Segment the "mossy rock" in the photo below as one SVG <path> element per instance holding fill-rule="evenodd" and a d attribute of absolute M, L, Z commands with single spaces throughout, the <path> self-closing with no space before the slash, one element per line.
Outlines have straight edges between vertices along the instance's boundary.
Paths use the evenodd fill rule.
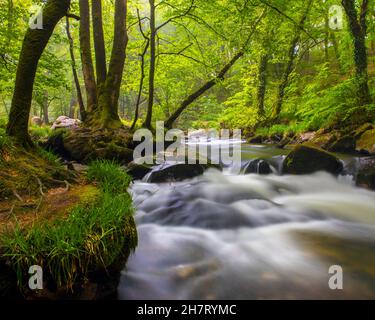
<path fill-rule="evenodd" d="M 308 142 L 311 144 L 323 149 L 329 149 L 329 147 L 333 145 L 338 139 L 339 135 L 335 132 L 323 133 L 316 132 L 318 133 Z"/>
<path fill-rule="evenodd" d="M 360 139 L 363 134 L 367 131 L 374 129 L 375 129 L 375 127 L 374 125 L 370 123 L 367 123 L 363 125 L 356 129 L 352 132 L 352 137 L 353 135 L 356 139 Z"/>
<path fill-rule="evenodd" d="M 284 174 L 296 174 L 298 175 L 309 174 L 320 171 L 325 171 L 336 175 L 340 173 L 343 169 L 343 165 L 338 158 L 331 154 L 321 149 L 305 145 L 300 145 L 294 148 L 284 161 L 282 170 Z"/>
<path fill-rule="evenodd" d="M 341 138 L 340 138 L 331 145 L 328 149 L 328 151 L 332 152 L 345 153 L 355 153 L 356 151 L 356 139 L 353 137 L 348 135 Z"/>
<path fill-rule="evenodd" d="M 365 152 L 369 154 L 375 154 L 375 129 L 373 129 L 365 132 L 364 132 L 358 140 L 357 143 L 357 150 L 360 152 Z"/>
<path fill-rule="evenodd" d="M 64 139 L 64 147 L 70 155 L 71 159 L 84 164 L 90 163 L 92 161 L 100 159 L 105 160 L 113 160 L 121 164 L 126 165 L 133 160 L 132 137 L 129 131 L 123 128 L 115 130 L 102 129 L 100 130 L 91 130 L 87 128 L 81 128 L 71 131 Z"/>
<path fill-rule="evenodd" d="M 163 183 L 181 181 L 194 178 L 203 175 L 204 172 L 211 167 L 210 165 L 190 164 L 177 164 L 173 165 L 163 165 L 159 168 L 154 169 L 151 173 L 149 177 L 148 182 L 153 183 Z"/>
<path fill-rule="evenodd" d="M 252 138 L 248 139 L 248 143 L 258 144 L 262 144 L 265 139 L 264 136 L 260 135 L 256 135 L 258 136 L 250 137 Z"/>
<path fill-rule="evenodd" d="M 267 161 L 262 159 L 254 159 L 256 160 L 252 160 L 245 165 L 244 170 L 243 169 L 244 174 L 254 174 L 267 175 L 272 173 L 272 171 L 271 167 Z"/>
<path fill-rule="evenodd" d="M 132 162 L 127 166 L 126 170 L 129 175 L 135 180 L 142 180 L 148 173 L 152 171 L 152 167 L 151 165 L 143 164 L 137 164 L 133 162 Z"/>

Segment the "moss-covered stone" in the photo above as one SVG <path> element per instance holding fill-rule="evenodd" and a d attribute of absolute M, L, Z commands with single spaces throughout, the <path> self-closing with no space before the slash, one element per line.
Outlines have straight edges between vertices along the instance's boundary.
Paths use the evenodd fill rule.
<path fill-rule="evenodd" d="M 365 151 L 367 153 L 371 154 L 375 154 L 375 129 L 371 129 L 373 130 L 369 130 L 363 133 L 357 142 L 357 150 L 361 152 Z"/>
<path fill-rule="evenodd" d="M 341 172 L 343 168 L 343 165 L 338 158 L 331 154 L 321 149 L 305 145 L 299 145 L 290 153 L 284 161 L 283 166 L 283 174 L 310 174 L 319 171 L 326 171 L 333 174 L 337 174 Z"/>
<path fill-rule="evenodd" d="M 63 140 L 64 148 L 69 154 L 71 159 L 81 163 L 88 163 L 94 160 L 100 159 L 105 160 L 114 160 L 125 165 L 129 163 L 133 160 L 133 151 L 130 147 L 132 146 L 132 137 L 129 131 L 123 128 L 114 130 L 105 129 L 97 130 L 91 130 L 87 128 L 81 128 L 76 130 L 72 130 Z"/>
<path fill-rule="evenodd" d="M 340 138 L 331 145 L 328 149 L 328 151 L 332 152 L 345 153 L 354 153 L 356 150 L 356 139 L 353 137 L 348 135 L 341 138 Z"/>

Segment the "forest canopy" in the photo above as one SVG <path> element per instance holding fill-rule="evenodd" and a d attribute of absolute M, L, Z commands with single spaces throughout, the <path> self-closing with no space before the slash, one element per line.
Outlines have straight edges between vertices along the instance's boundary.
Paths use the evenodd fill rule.
<path fill-rule="evenodd" d="M 372 98 L 374 94 L 374 56 L 375 42 L 373 1 L 338 1 L 230 0 L 149 1 L 145 0 L 105 1 L 66 1 L 69 8 L 61 16 L 40 58 L 32 91 L 31 116 L 40 116 L 47 125 L 61 115 L 84 118 L 85 111 L 94 111 L 95 118 L 108 118 L 105 122 L 119 121 L 129 127 L 143 126 L 152 127 L 156 120 L 166 121 L 167 125 L 182 128 L 239 128 L 251 131 L 254 127 L 266 130 L 300 132 L 334 126 L 349 121 L 370 122 L 375 109 Z M 30 14 L 39 6 L 47 6 L 55 1 L 0 0 L 0 117 L 5 122 L 10 113 L 21 49 L 26 31 L 29 27 Z M 105 88 L 120 86 L 112 103 L 112 116 L 102 114 Z M 91 102 L 89 74 L 98 90 L 92 94 L 99 103 Z M 98 121 L 88 114 L 89 121 L 93 125 Z M 122 78 L 118 84 L 109 80 Z"/>

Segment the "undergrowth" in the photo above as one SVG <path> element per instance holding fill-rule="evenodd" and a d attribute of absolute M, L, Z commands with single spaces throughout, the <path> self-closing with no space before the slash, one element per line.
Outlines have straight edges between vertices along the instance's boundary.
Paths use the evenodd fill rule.
<path fill-rule="evenodd" d="M 87 278 L 90 272 L 105 270 L 115 263 L 121 256 L 125 257 L 137 246 L 137 233 L 132 215 L 133 210 L 131 197 L 126 191 L 131 179 L 114 163 L 104 162 L 95 162 L 90 166 L 88 177 L 90 181 L 97 183 L 101 191 L 101 195 L 90 204 L 78 205 L 73 209 L 67 218 L 44 222 L 36 224 L 29 228 L 23 229 L 19 226 L 0 235 L 0 249 L 2 253 L 1 260 L 8 261 L 16 273 L 20 288 L 25 288 L 25 277 L 30 266 L 35 265 L 41 266 L 49 279 L 57 286 L 71 289 L 75 281 Z"/>

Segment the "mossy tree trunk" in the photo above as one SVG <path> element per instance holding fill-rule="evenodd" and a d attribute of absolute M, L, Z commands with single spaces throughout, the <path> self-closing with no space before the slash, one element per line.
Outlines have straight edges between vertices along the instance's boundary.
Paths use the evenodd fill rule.
<path fill-rule="evenodd" d="M 190 95 L 182 102 L 180 106 L 168 119 L 165 124 L 166 129 L 171 129 L 176 121 L 185 110 L 189 106 L 194 102 L 206 92 L 215 86 L 216 84 L 225 79 L 225 76 L 228 72 L 235 64 L 238 60 L 244 56 L 245 52 L 242 50 L 236 54 L 223 68 L 216 77 L 208 81 L 196 91 Z"/>
<path fill-rule="evenodd" d="M 92 2 L 92 16 L 93 26 L 94 44 L 95 50 L 96 66 L 97 86 L 101 86 L 105 82 L 107 73 L 106 58 L 106 53 L 105 48 L 103 27 L 102 8 L 102 0 L 97 0 Z"/>
<path fill-rule="evenodd" d="M 146 128 L 151 129 L 152 125 L 153 106 L 154 102 L 155 83 L 156 51 L 156 37 L 157 33 L 156 24 L 156 8 L 154 0 L 149 0 L 150 10 L 150 56 L 149 79 L 149 91 L 148 106 L 147 113 L 145 121 L 143 125 Z"/>
<path fill-rule="evenodd" d="M 359 18 L 354 0 L 343 0 L 342 3 L 348 19 L 350 32 L 353 39 L 354 51 L 354 58 L 356 70 L 356 79 L 358 88 L 357 95 L 359 106 L 363 106 L 371 103 L 371 98 L 368 83 L 368 61 L 366 43 L 367 24 L 366 21 L 367 13 L 369 9 L 369 0 L 362 0 Z"/>
<path fill-rule="evenodd" d="M 74 51 L 74 42 L 71 34 L 70 29 L 69 17 L 66 17 L 66 29 L 67 35 L 69 42 L 69 48 L 72 66 L 72 70 L 75 87 L 77 94 L 77 100 L 79 107 L 81 120 L 84 121 L 86 117 L 86 112 L 83 100 L 82 92 L 78 75 L 76 65 L 76 61 Z M 69 115 L 70 113 L 70 118 L 72 114 L 70 109 Z"/>
<path fill-rule="evenodd" d="M 91 51 L 89 51 L 89 42 L 90 32 L 89 28 L 90 24 L 88 17 L 84 20 L 84 26 L 81 26 L 84 31 L 81 39 L 86 42 L 81 44 L 81 48 L 85 48 L 82 58 L 86 60 L 88 69 L 86 85 L 93 87 L 94 82 L 96 92 L 95 101 L 88 110 L 87 117 L 85 122 L 87 126 L 94 128 L 100 128 L 115 129 L 120 128 L 122 124 L 118 114 L 118 104 L 122 79 L 126 56 L 126 49 L 128 41 L 126 25 L 127 17 L 127 0 L 115 0 L 114 36 L 112 52 L 107 72 L 106 68 L 102 13 L 101 6 L 97 3 L 93 6 L 92 11 L 94 26 L 94 34 L 99 37 L 95 41 L 95 50 L 97 66 L 97 80 L 95 80 L 91 55 Z M 85 14 L 89 11 L 88 3 L 80 9 L 83 9 Z M 81 12 L 81 24 L 82 22 L 82 10 Z"/>
<path fill-rule="evenodd" d="M 43 9 L 43 29 L 28 29 L 24 38 L 18 64 L 14 91 L 7 129 L 7 134 L 17 140 L 17 142 L 25 147 L 32 147 L 33 145 L 28 132 L 29 117 L 31 108 L 32 97 L 34 82 L 39 61 L 44 50 L 57 24 L 63 17 L 67 15 L 70 5 L 71 0 L 48 0 Z"/>
<path fill-rule="evenodd" d="M 87 113 L 91 112 L 94 110 L 97 103 L 97 92 L 95 76 L 91 52 L 91 45 L 90 22 L 90 15 L 89 0 L 79 0 L 80 14 L 80 27 L 79 31 L 80 43 L 80 49 L 82 68 L 83 75 L 86 92 L 86 107 Z"/>

